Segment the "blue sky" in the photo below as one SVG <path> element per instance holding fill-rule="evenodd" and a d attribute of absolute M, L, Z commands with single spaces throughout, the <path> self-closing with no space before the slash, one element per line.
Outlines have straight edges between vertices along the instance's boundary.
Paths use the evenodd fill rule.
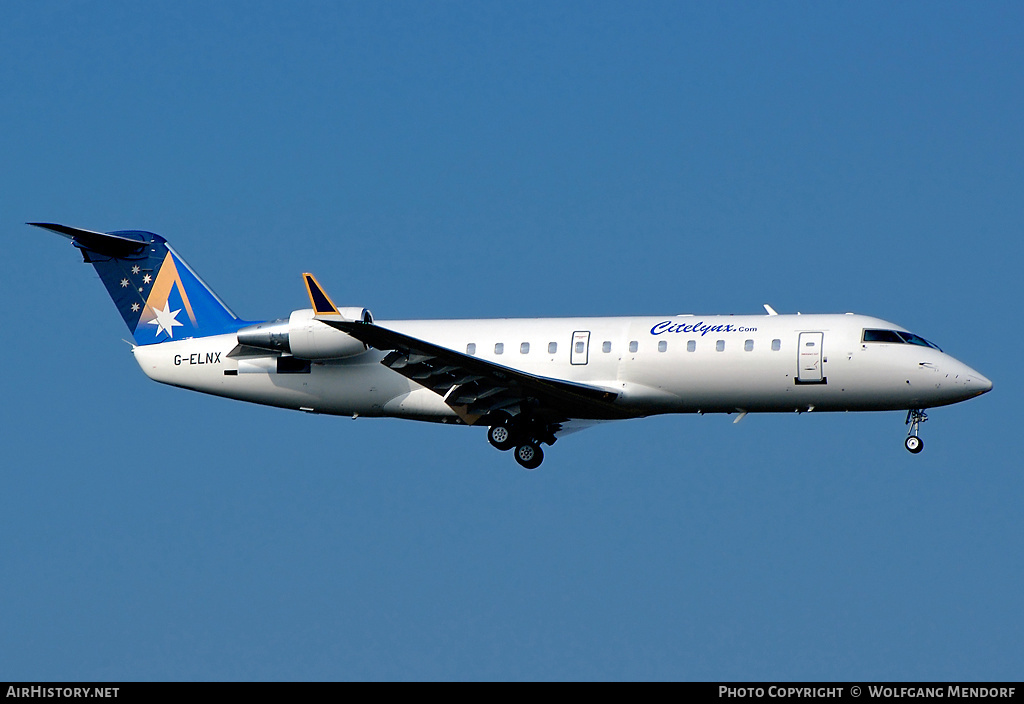
<path fill-rule="evenodd" d="M 1024 638 L 1020 372 L 1021 233 L 1024 222 L 1024 12 L 1019 3 L 223 3 L 11 2 L 0 5 L 0 197 L 6 402 L 0 416 L 5 458 L 0 476 L 0 680 L 441 679 L 1020 680 Z M 891 320 L 927 337 L 995 382 L 992 394 L 931 413 L 921 456 L 904 451 L 902 413 L 868 414 L 670 417 L 618 423 L 561 440 L 532 474 L 488 446 L 481 430 L 381 420 L 314 417 L 188 393 L 147 381 L 121 340 L 129 335 L 97 277 L 62 239 L 22 224 L 46 220 L 99 230 L 142 228 L 162 234 L 244 319 L 276 318 L 307 304 L 299 273 L 313 270 L 339 305 L 368 306 L 378 318 L 757 313 L 766 301 L 781 312 L 861 312 Z"/>

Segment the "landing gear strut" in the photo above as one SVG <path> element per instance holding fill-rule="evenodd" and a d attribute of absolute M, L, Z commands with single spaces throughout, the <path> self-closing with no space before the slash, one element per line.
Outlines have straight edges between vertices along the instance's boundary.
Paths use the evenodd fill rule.
<path fill-rule="evenodd" d="M 921 423 L 927 421 L 927 416 L 923 409 L 909 409 L 905 424 L 909 425 L 908 436 L 905 441 L 905 446 L 908 451 L 914 454 L 920 453 L 924 447 L 924 442 L 919 436 L 919 427 Z"/>

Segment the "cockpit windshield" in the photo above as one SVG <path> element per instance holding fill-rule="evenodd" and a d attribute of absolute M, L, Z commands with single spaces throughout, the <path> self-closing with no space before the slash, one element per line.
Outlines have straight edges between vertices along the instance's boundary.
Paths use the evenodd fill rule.
<path fill-rule="evenodd" d="M 903 331 L 872 329 L 865 329 L 863 332 L 863 342 L 875 342 L 899 344 L 910 344 L 932 348 L 941 351 L 938 346 L 915 334 Z"/>

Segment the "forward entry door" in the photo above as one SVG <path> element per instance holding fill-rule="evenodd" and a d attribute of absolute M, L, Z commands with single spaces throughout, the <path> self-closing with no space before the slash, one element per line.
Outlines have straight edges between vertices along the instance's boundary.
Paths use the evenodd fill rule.
<path fill-rule="evenodd" d="M 827 383 L 823 374 L 823 332 L 804 332 L 799 334 L 798 357 L 798 370 L 797 383 Z"/>

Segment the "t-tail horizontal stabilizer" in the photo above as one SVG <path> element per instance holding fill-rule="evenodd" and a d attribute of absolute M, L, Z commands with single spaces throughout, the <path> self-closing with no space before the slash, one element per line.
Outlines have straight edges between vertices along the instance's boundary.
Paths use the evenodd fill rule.
<path fill-rule="evenodd" d="M 82 253 L 84 261 L 93 265 L 138 345 L 144 345 L 191 337 L 202 337 L 232 332 L 249 323 L 239 319 L 172 248 L 163 237 L 147 231 L 129 230 L 103 233 L 52 223 L 27 223 L 34 226 L 49 230 L 69 239 Z"/>

